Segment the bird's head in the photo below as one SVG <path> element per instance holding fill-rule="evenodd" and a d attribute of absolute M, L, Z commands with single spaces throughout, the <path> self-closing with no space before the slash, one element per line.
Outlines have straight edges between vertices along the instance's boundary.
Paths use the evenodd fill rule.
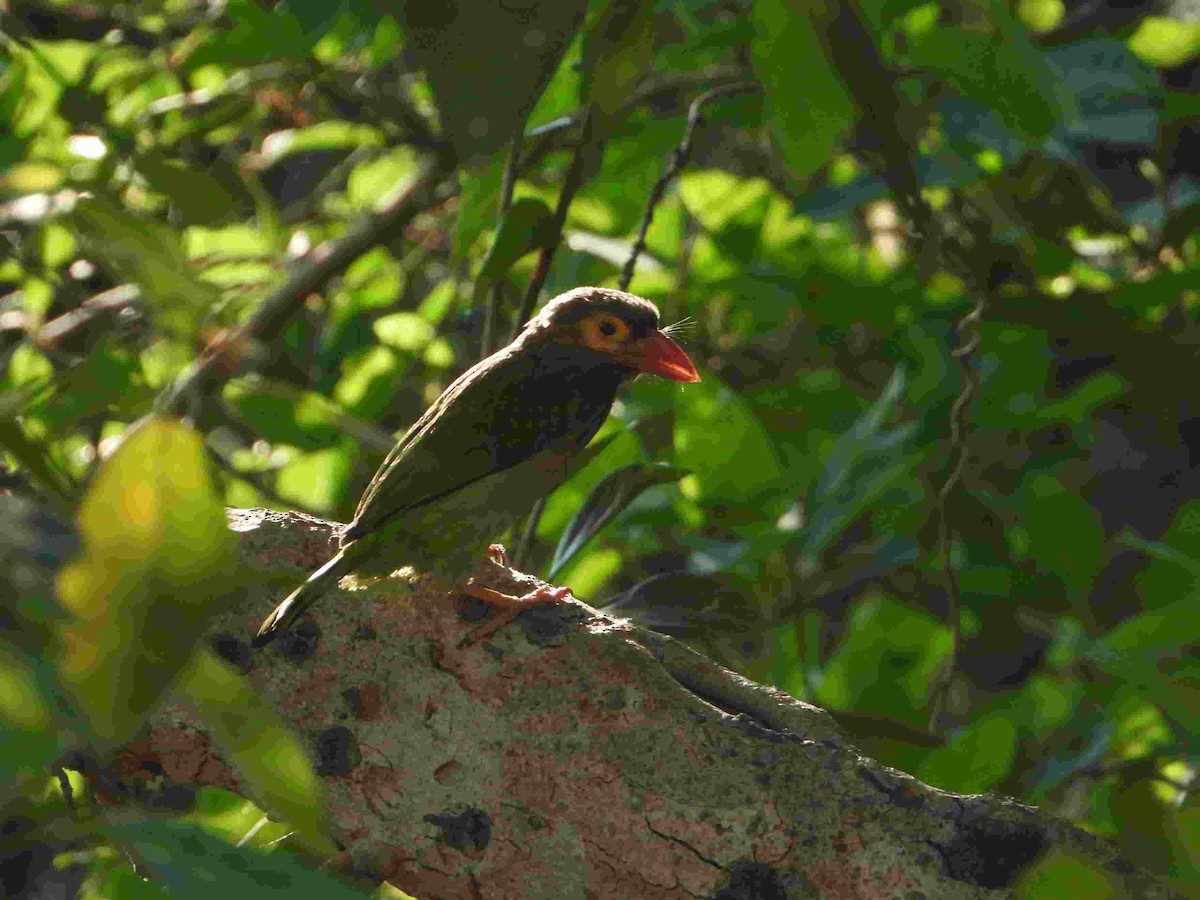
<path fill-rule="evenodd" d="M 518 340 L 526 346 L 551 342 L 572 347 L 640 373 L 652 374 L 675 381 L 698 382 L 700 377 L 691 360 L 675 341 L 659 328 L 659 313 L 654 304 L 638 296 L 614 289 L 597 287 L 580 287 L 551 299 L 525 326 Z"/>

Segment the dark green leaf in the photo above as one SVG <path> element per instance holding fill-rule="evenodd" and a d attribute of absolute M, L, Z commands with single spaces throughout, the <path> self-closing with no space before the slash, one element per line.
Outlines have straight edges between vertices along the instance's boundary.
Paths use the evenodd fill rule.
<path fill-rule="evenodd" d="M 135 166 L 154 189 L 168 197 L 181 217 L 190 224 L 213 226 L 225 224 L 235 218 L 239 211 L 239 204 L 222 182 L 209 172 L 201 169 L 187 168 L 159 153 L 150 152 L 138 155 Z"/>
<path fill-rule="evenodd" d="M 544 245 L 554 237 L 549 232 L 554 213 L 543 200 L 532 198 L 524 198 L 515 202 L 508 211 L 483 262 L 477 279 L 475 291 L 475 303 L 479 304 L 490 285 L 504 276 L 516 261 L 527 253 Z"/>
<path fill-rule="evenodd" d="M 481 159 L 508 143 L 535 104 L 580 25 L 586 9 L 586 0 L 565 0 L 551 4 L 518 5 L 494 3 L 489 0 L 450 0 L 440 3 L 402 3 L 397 0 L 377 1 L 402 21 L 407 49 L 425 72 L 435 96 L 444 131 L 464 164 Z"/>
<path fill-rule="evenodd" d="M 762 627 L 762 611 L 751 590 L 740 578 L 722 574 L 697 574 L 678 572 L 653 576 L 605 602 L 600 608 L 610 614 L 630 617 L 645 626 L 659 632 L 687 639 L 701 639 L 715 637 L 730 637 L 757 630 Z"/>
<path fill-rule="evenodd" d="M 1027 31 L 1005 10 L 993 2 L 992 9 L 997 15 L 998 34 L 985 34 L 945 25 L 939 26 L 914 43 L 909 53 L 912 64 L 940 74 L 962 94 L 998 111 L 1011 128 L 1029 137 L 1042 137 L 1055 129 L 1073 113 L 1059 76 L 1050 65 L 1044 53 L 1030 41 Z"/>
<path fill-rule="evenodd" d="M 286 853 L 267 853 L 246 847 L 236 848 L 197 825 L 166 820 L 144 820 L 125 824 L 107 825 L 105 831 L 118 841 L 129 846 L 154 876 L 168 887 L 171 897 L 180 900 L 212 900 L 215 891 L 234 896 L 296 900 L 361 900 L 365 895 L 330 876 L 306 866 Z"/>
<path fill-rule="evenodd" d="M 794 176 L 802 180 L 813 174 L 834 156 L 854 120 L 854 105 L 842 81 L 826 56 L 815 21 L 806 14 L 803 4 L 781 0 L 756 0 L 751 9 L 756 27 L 752 53 L 755 68 L 766 89 L 766 109 L 764 117 L 772 126 L 775 138 Z"/>
<path fill-rule="evenodd" d="M 624 105 L 653 60 L 654 52 L 654 6 L 639 0 L 608 0 L 603 13 L 586 30 L 583 41 L 582 80 L 580 88 L 582 102 L 589 104 L 603 117 L 609 117 Z"/>
<path fill-rule="evenodd" d="M 626 508 L 644 491 L 653 486 L 676 481 L 687 474 L 687 470 L 659 463 L 648 464 L 642 463 L 623 467 L 611 473 L 593 489 L 561 536 L 547 575 L 550 579 L 597 533 L 612 519 Z"/>

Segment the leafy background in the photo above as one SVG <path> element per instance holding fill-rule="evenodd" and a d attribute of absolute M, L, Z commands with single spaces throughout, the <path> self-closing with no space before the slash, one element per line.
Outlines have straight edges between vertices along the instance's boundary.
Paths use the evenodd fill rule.
<path fill-rule="evenodd" d="M 343 1 L 9 2 L 0 24 L 0 550 L 3 560 L 0 726 L 6 894 L 61 881 L 89 896 L 196 895 L 244 878 L 244 854 L 269 852 L 274 889 L 328 897 L 346 889 L 292 862 L 291 843 L 320 853 L 319 788 L 300 748 L 221 659 L 193 638 L 206 612 L 230 593 L 221 506 L 293 507 L 343 521 L 390 444 L 458 372 L 509 336 L 538 300 L 580 284 L 618 284 L 647 210 L 654 213 L 629 287 L 660 304 L 665 321 L 690 320 L 684 344 L 705 375 L 699 385 L 633 384 L 580 469 L 508 542 L 524 567 L 704 648 L 730 667 L 830 709 L 871 755 L 950 791 L 1012 794 L 1119 840 L 1134 859 L 1197 895 L 1200 815 L 1193 795 L 1199 725 L 1200 417 L 1194 397 L 1200 264 L 1200 23 L 1186 6 L 878 0 L 827 6 L 778 0 L 574 0 L 544 5 Z M 146 788 L 143 819 L 109 819 L 95 806 L 86 753 L 118 746 L 173 678 L 292 823 L 266 826 L 251 804 L 215 790 L 178 798 Z M 1064 885 L 1106 888 L 1084 861 L 1053 860 L 1026 882 L 1026 896 L 1063 896 Z M 679 177 L 661 180 L 673 153 Z"/>

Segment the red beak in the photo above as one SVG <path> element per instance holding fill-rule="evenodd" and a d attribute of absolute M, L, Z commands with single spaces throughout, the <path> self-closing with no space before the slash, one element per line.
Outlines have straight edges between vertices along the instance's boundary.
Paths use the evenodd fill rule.
<path fill-rule="evenodd" d="M 691 360 L 675 341 L 660 331 L 656 331 L 647 337 L 636 341 L 630 349 L 628 355 L 622 361 L 641 372 L 652 374 L 672 380 L 684 382 L 699 382 L 700 376 Z"/>

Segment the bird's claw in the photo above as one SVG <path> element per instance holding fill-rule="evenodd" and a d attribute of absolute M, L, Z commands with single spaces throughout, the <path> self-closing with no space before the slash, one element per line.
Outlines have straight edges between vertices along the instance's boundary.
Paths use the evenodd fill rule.
<path fill-rule="evenodd" d="M 508 567 L 508 559 L 506 551 L 503 545 L 499 543 L 494 543 L 489 545 L 485 553 L 485 558 L 498 565 Z"/>
<path fill-rule="evenodd" d="M 563 602 L 574 597 L 570 588 L 545 584 L 519 597 L 474 584 L 469 584 L 463 587 L 463 593 L 499 608 L 499 612 L 488 620 L 467 633 L 458 644 L 459 648 L 477 644 L 509 624 L 522 611 L 529 606 Z"/>

